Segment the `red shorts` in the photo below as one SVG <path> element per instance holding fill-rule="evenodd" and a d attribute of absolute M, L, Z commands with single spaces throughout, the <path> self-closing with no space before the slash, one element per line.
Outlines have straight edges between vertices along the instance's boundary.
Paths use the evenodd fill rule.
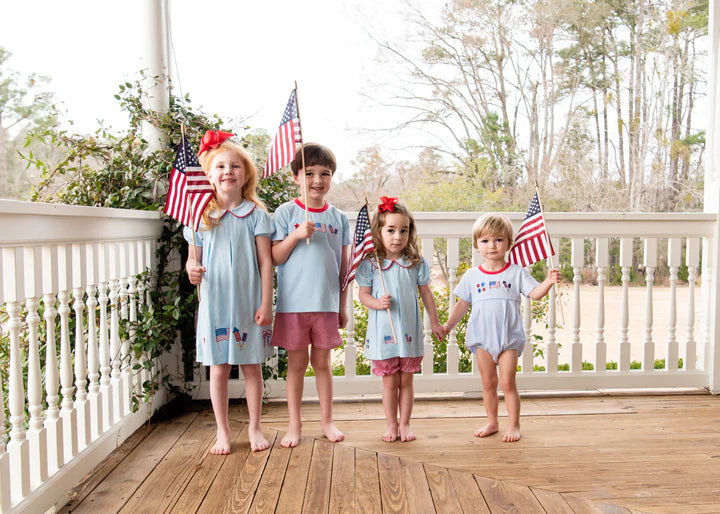
<path fill-rule="evenodd" d="M 289 350 L 301 350 L 307 348 L 311 343 L 314 348 L 330 350 L 339 347 L 342 343 L 339 333 L 339 314 L 334 312 L 304 312 L 300 313 L 276 313 L 273 329 L 273 335 L 272 344 Z"/>
<path fill-rule="evenodd" d="M 372 360 L 372 373 L 378 376 L 382 376 L 391 375 L 398 371 L 406 373 L 414 373 L 420 370 L 423 357 L 419 356 L 420 357 L 398 357 L 382 360 Z"/>

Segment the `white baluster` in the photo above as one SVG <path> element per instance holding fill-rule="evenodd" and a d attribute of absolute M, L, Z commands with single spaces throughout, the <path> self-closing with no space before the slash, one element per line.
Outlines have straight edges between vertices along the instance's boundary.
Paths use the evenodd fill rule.
<path fill-rule="evenodd" d="M 622 282 L 623 286 L 622 295 L 621 330 L 619 349 L 619 362 L 618 367 L 620 372 L 626 372 L 630 370 L 630 344 L 628 338 L 629 305 L 628 298 L 630 276 L 630 269 L 632 265 L 633 249 L 633 242 L 632 238 L 621 238 L 620 243 L 620 264 L 622 272 Z"/>
<path fill-rule="evenodd" d="M 131 412 L 131 393 L 132 379 L 130 353 L 130 340 L 124 337 L 121 341 L 120 351 L 121 367 L 121 382 L 122 412 L 123 416 Z M 120 286 L 120 308 L 122 320 L 127 322 L 129 318 L 128 261 L 127 241 L 117 242 L 117 246 L 119 253 L 119 262 L 120 274 L 119 278 Z M 129 325 L 125 323 L 126 329 Z"/>
<path fill-rule="evenodd" d="M 685 355 L 683 361 L 683 369 L 687 371 L 693 371 L 696 369 L 697 345 L 694 339 L 695 313 L 695 283 L 697 276 L 697 269 L 699 265 L 699 258 L 700 254 L 699 249 L 700 240 L 697 238 L 688 238 L 686 241 L 686 264 L 688 267 L 688 311 L 686 343 Z"/>
<path fill-rule="evenodd" d="M 595 352 L 595 372 L 602 373 L 606 372 L 607 350 L 607 346 L 604 335 L 605 316 L 604 288 L 606 279 L 605 272 L 608 265 L 608 238 L 596 238 L 596 263 L 598 275 L 597 279 L 598 287 L 597 314 L 597 322 Z"/>
<path fill-rule="evenodd" d="M 434 348 L 431 337 L 431 329 L 429 317 L 425 309 L 424 316 L 424 352 L 422 368 L 422 374 L 425 378 L 433 375 L 433 370 Z M 428 263 L 431 266 L 433 262 L 433 238 L 422 238 L 422 256 Z M 402 339 L 403 335 L 397 333 L 397 337 Z"/>
<path fill-rule="evenodd" d="M 668 320 L 668 335 L 666 353 L 666 362 L 665 369 L 674 371 L 678 369 L 678 361 L 679 353 L 678 342 L 676 337 L 677 319 L 677 305 L 676 292 L 678 277 L 678 268 L 681 263 L 681 253 L 682 239 L 678 238 L 668 238 L 668 264 L 670 275 L 670 290 Z"/>
<path fill-rule="evenodd" d="M 67 247 L 59 245 L 57 250 L 58 266 L 58 299 L 59 303 L 58 312 L 60 316 L 60 339 L 61 343 L 60 360 L 60 376 L 62 400 L 60 413 L 63 423 L 64 458 L 66 464 L 78 454 L 77 417 L 72 397 L 74 392 L 71 348 L 69 336 L 69 315 L 70 311 L 69 302 L 70 268 L 67 255 Z"/>
<path fill-rule="evenodd" d="M 156 247 L 156 241 L 147 240 L 145 244 L 146 262 L 150 271 L 150 275 L 149 286 L 147 292 L 146 304 L 152 305 L 152 301 L 151 292 L 154 291 L 156 283 L 156 273 L 157 267 L 155 255 Z"/>
<path fill-rule="evenodd" d="M 75 318 L 75 334 L 74 357 L 76 386 L 74 407 L 77 413 L 78 425 L 78 450 L 82 450 L 88 445 L 91 430 L 90 425 L 89 410 L 87 400 L 87 360 L 84 329 L 84 277 L 82 271 L 83 257 L 82 246 L 78 244 L 72 244 L 72 275 Z"/>
<path fill-rule="evenodd" d="M 137 314 L 137 275 L 138 271 L 137 262 L 137 245 L 135 241 L 128 241 L 129 253 L 128 286 L 129 312 L 129 337 L 128 341 L 129 369 L 128 371 L 131 391 L 138 395 L 142 393 L 141 373 L 135 369 L 139 362 L 135 355 L 134 346 L 136 340 Z"/>
<path fill-rule="evenodd" d="M 573 326 L 571 340 L 571 358 L 570 369 L 573 373 L 582 371 L 582 345 L 580 341 L 580 326 L 581 322 L 580 299 L 580 287 L 582 279 L 581 273 L 581 269 L 584 263 L 584 239 L 580 238 L 573 238 L 571 242 L 571 265 L 573 269 L 574 296 L 573 299 Z"/>
<path fill-rule="evenodd" d="M 55 329 L 55 323 L 58 312 L 55 306 L 56 299 L 54 293 L 56 289 L 54 268 L 53 252 L 51 246 L 43 246 L 42 251 L 42 269 L 44 317 L 46 329 L 45 380 L 47 408 L 44 424 L 47 436 L 48 460 L 48 474 L 53 474 L 64 464 L 63 421 L 59 414 L 59 383 L 57 349 Z"/>
<path fill-rule="evenodd" d="M 449 278 L 449 287 L 451 292 L 454 291 L 457 281 L 457 268 L 459 264 L 459 238 L 447 238 L 447 263 Z M 454 327 L 449 336 L 447 347 L 447 373 L 450 375 L 457 375 L 459 371 L 459 348 L 457 342 L 457 331 Z M 450 294 L 448 313 L 452 311 L 456 301 L 454 294 Z M 429 265 L 433 263 L 428 262 Z"/>
<path fill-rule="evenodd" d="M 558 367 L 559 348 L 556 337 L 557 323 L 557 304 L 563 300 L 557 297 L 557 293 L 558 287 L 552 287 L 549 294 L 548 315 L 548 339 L 546 347 L 545 363 L 546 367 L 546 372 L 551 373 L 557 373 Z M 552 238 L 552 245 L 555 249 L 560 248 L 560 240 Z M 555 256 L 553 263 L 560 268 L 559 256 Z M 550 263 L 550 258 L 547 262 Z"/>
<path fill-rule="evenodd" d="M 29 444 L 31 483 L 31 488 L 36 489 L 48 476 L 47 443 L 46 432 L 43 426 L 42 411 L 42 384 L 38 336 L 38 329 L 40 318 L 38 313 L 39 305 L 39 288 L 36 279 L 36 268 L 35 249 L 31 247 L 24 247 L 23 252 L 25 283 L 25 302 L 27 310 L 28 340 L 28 373 L 27 378 L 28 408 L 30 415 L 27 437 Z"/>
<path fill-rule="evenodd" d="M 4 439 L 0 436 L 0 512 L 9 512 L 11 503 L 10 463 L 8 454 L 6 453 Z M 3 391 L 4 388 L 0 387 L 0 427 L 4 428 L 5 422 L 5 409 Z M 0 383 L 4 383 L 2 373 L 0 373 Z"/>
<path fill-rule="evenodd" d="M 110 334 L 111 381 L 113 423 L 117 423 L 123 417 L 123 407 L 121 387 L 121 352 L 120 354 L 121 343 L 119 333 L 119 319 L 120 315 L 119 298 L 119 290 L 120 286 L 119 279 L 118 252 L 117 243 L 111 243 L 109 247 L 109 259 L 110 279 L 109 286 L 110 292 L 109 297 L 111 309 Z"/>
<path fill-rule="evenodd" d="M 102 432 L 102 417 L 99 392 L 99 362 L 96 318 L 98 302 L 96 298 L 97 289 L 96 264 L 95 259 L 96 253 L 94 244 L 88 243 L 85 247 L 86 277 L 87 309 L 88 315 L 87 360 L 89 386 L 87 399 L 88 405 L 88 414 L 90 425 L 90 434 L 88 438 L 88 442 L 96 440 Z"/>
<path fill-rule="evenodd" d="M 21 320 L 20 315 L 20 286 L 17 275 L 15 248 L 2 248 L 3 289 L 8 317 L 7 327 L 10 338 L 10 358 L 8 396 L 8 404 L 12 428 L 10 432 L 10 440 L 7 446 L 10 467 L 13 471 L 11 486 L 12 503 L 16 504 L 30 493 L 29 445 L 24 427 L 25 409 L 22 363 L 23 359 L 20 343 Z"/>
<path fill-rule="evenodd" d="M 110 352 L 108 334 L 107 308 L 109 299 L 108 294 L 108 243 L 99 243 L 97 248 L 98 252 L 98 301 L 100 306 L 99 317 L 99 330 L 98 351 L 100 378 L 100 386 L 99 390 L 102 419 L 100 426 L 102 434 L 109 429 L 113 422 L 112 398 L 110 384 Z"/>
<path fill-rule="evenodd" d="M 646 301 L 646 324 L 645 337 L 643 347 L 643 359 L 642 368 L 646 371 L 652 371 L 654 368 L 654 343 L 652 337 L 653 315 L 653 292 L 654 272 L 657 265 L 657 239 L 653 238 L 646 238 L 644 242 L 644 264 L 646 272 L 646 282 L 647 286 Z"/>
<path fill-rule="evenodd" d="M 357 350 L 355 342 L 355 319 L 353 299 L 354 295 L 354 282 L 352 282 L 348 285 L 347 302 L 347 308 L 349 313 L 348 320 L 346 327 L 347 340 L 345 345 L 344 354 L 345 377 L 356 377 L 356 368 Z"/>

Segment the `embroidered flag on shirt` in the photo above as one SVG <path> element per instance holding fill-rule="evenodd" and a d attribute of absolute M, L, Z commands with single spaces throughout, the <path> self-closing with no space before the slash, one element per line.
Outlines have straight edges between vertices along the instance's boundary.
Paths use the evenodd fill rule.
<path fill-rule="evenodd" d="M 198 160 L 197 156 L 190 149 L 187 138 L 183 135 L 178 147 L 175 160 L 169 181 L 167 198 L 163 211 L 184 225 L 191 227 L 195 231 L 199 230 L 203 212 L 214 195 L 214 191 Z"/>
<path fill-rule="evenodd" d="M 296 90 L 292 90 L 291 94 L 281 120 L 279 128 L 276 134 L 267 158 L 263 173 L 263 178 L 268 177 L 278 170 L 290 163 L 295 156 L 296 144 L 303 142 L 297 104 Z"/>
<path fill-rule="evenodd" d="M 216 342 L 218 343 L 224 341 L 229 341 L 229 333 L 228 335 L 229 330 L 226 328 L 215 329 L 216 335 Z"/>
<path fill-rule="evenodd" d="M 393 343 L 393 339 L 392 336 L 387 335 L 389 336 L 384 336 L 384 343 L 387 344 L 391 344 Z"/>
<path fill-rule="evenodd" d="M 555 254 L 546 232 L 544 219 L 537 193 L 535 193 L 530 204 L 527 214 L 518 232 L 513 246 L 510 251 L 508 262 L 522 266 L 529 266 L 542 259 Z"/>
<path fill-rule="evenodd" d="M 356 221 L 353 245 L 348 264 L 348 270 L 342 288 L 343 291 L 355 277 L 356 271 L 360 263 L 366 255 L 374 250 L 374 244 L 373 244 L 367 205 L 364 205 L 359 212 Z"/>

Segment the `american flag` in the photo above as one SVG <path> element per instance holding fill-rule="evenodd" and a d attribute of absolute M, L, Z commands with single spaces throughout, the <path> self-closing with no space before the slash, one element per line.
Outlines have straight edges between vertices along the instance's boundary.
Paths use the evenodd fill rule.
<path fill-rule="evenodd" d="M 342 288 L 343 291 L 355 277 L 356 271 L 359 265 L 366 255 L 374 250 L 374 244 L 373 244 L 367 205 L 364 205 L 359 212 L 357 218 L 355 228 L 355 234 L 352 251 L 348 263 L 348 270 Z"/>
<path fill-rule="evenodd" d="M 545 224 L 537 193 L 535 193 L 531 202 L 525 218 L 518 232 L 513 246 L 510 251 L 509 259 L 510 263 L 517 264 L 523 266 L 529 266 L 542 259 L 555 254 L 546 232 Z"/>
<path fill-rule="evenodd" d="M 175 162 L 170 177 L 167 198 L 163 211 L 184 225 L 192 227 L 195 231 L 199 230 L 203 212 L 214 195 L 214 191 L 198 160 L 197 156 L 190 149 L 187 138 L 183 135 L 177 151 Z"/>
<path fill-rule="evenodd" d="M 291 94 L 281 120 L 279 128 L 276 134 L 267 158 L 263 173 L 263 178 L 268 177 L 276 171 L 290 163 L 294 157 L 296 149 L 296 144 L 302 142 L 302 136 L 297 104 L 296 90 L 292 90 Z"/>

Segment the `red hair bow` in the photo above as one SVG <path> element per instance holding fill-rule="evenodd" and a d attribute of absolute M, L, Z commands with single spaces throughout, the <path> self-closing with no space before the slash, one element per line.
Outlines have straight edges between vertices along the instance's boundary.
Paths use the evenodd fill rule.
<path fill-rule="evenodd" d="M 380 199 L 381 203 L 378 206 L 378 213 L 387 212 L 391 213 L 395 211 L 394 207 L 398 202 L 398 198 L 381 196 Z"/>
<path fill-rule="evenodd" d="M 200 155 L 204 152 L 217 147 L 226 140 L 234 135 L 234 134 L 228 132 L 207 130 L 203 137 L 201 141 L 199 150 L 198 155 Z"/>

